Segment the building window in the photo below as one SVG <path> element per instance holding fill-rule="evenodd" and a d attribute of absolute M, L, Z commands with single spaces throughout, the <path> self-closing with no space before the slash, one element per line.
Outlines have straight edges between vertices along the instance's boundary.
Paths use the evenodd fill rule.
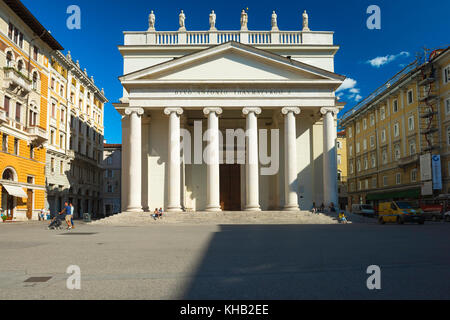
<path fill-rule="evenodd" d="M 33 72 L 32 79 L 32 87 L 35 91 L 36 90 L 38 89 L 38 76 L 37 72 Z"/>
<path fill-rule="evenodd" d="M 417 178 L 417 169 L 413 169 L 411 172 L 411 182 L 416 182 Z"/>
<path fill-rule="evenodd" d="M 375 136 L 370 136 L 370 146 L 372 149 L 375 145 Z"/>
<path fill-rule="evenodd" d="M 354 170 L 353 162 L 350 162 L 350 173 L 353 174 Z"/>
<path fill-rule="evenodd" d="M 56 103 L 54 102 L 52 102 L 51 116 L 54 118 L 56 118 Z"/>
<path fill-rule="evenodd" d="M 10 98 L 6 96 L 4 98 L 4 108 L 7 119 L 9 117 L 10 103 Z"/>
<path fill-rule="evenodd" d="M 32 159 L 34 158 L 34 149 L 33 145 L 30 145 L 30 156 L 29 154 L 31 160 Z"/>
<path fill-rule="evenodd" d="M 396 176 L 396 183 L 397 185 L 401 184 L 401 173 L 397 173 Z"/>
<path fill-rule="evenodd" d="M 51 78 L 51 89 L 54 90 L 55 90 L 55 78 Z"/>
<path fill-rule="evenodd" d="M 375 119 L 374 114 L 370 114 L 370 124 L 372 127 L 375 123 Z"/>
<path fill-rule="evenodd" d="M 364 159 L 364 169 L 367 170 L 368 168 L 368 160 L 366 156 Z"/>
<path fill-rule="evenodd" d="M 383 186 L 388 186 L 388 177 L 387 176 L 383 176 Z"/>
<path fill-rule="evenodd" d="M 54 140 L 55 131 L 53 130 L 51 130 L 50 133 L 50 144 L 54 144 L 55 143 Z"/>
<path fill-rule="evenodd" d="M 359 160 L 357 160 L 357 171 L 360 172 L 361 170 L 361 161 Z"/>
<path fill-rule="evenodd" d="M 386 132 L 384 128 L 381 132 L 381 140 L 383 143 L 386 142 Z"/>
<path fill-rule="evenodd" d="M 360 132 L 360 124 L 358 121 L 356 124 L 356 133 L 359 134 Z"/>
<path fill-rule="evenodd" d="M 337 156 L 337 161 L 338 165 L 341 165 L 341 156 L 339 153 Z M 106 162 L 110 162 L 111 161 L 109 157 L 107 160 L 109 160 Z M 110 164 L 112 163 L 107 163 Z"/>
<path fill-rule="evenodd" d="M 414 102 L 413 95 L 413 90 L 411 89 L 407 91 L 407 100 L 408 104 L 412 104 Z"/>
<path fill-rule="evenodd" d="M 60 117 L 60 121 L 63 123 L 65 123 L 65 109 L 63 108 L 61 108 Z"/>
<path fill-rule="evenodd" d="M 443 83 L 446 84 L 450 82 L 450 65 L 446 66 L 443 70 Z"/>
<path fill-rule="evenodd" d="M 353 154 L 353 149 L 351 144 L 349 147 L 349 155 L 352 156 Z"/>
<path fill-rule="evenodd" d="M 369 180 L 367 179 L 363 182 L 365 182 L 365 188 L 366 190 L 369 189 Z"/>
<path fill-rule="evenodd" d="M 367 120 L 365 117 L 363 120 L 363 129 L 366 130 L 367 128 Z"/>
<path fill-rule="evenodd" d="M 395 160 L 399 160 L 401 156 L 400 147 L 401 146 L 397 145 L 394 148 L 394 152 Z"/>
<path fill-rule="evenodd" d="M 55 171 L 55 159 L 53 158 L 51 158 L 51 173 L 54 173 Z"/>
<path fill-rule="evenodd" d="M 367 139 L 364 139 L 363 142 L 363 150 L 367 150 Z"/>
<path fill-rule="evenodd" d="M 14 139 L 14 155 L 19 155 L 19 139 L 15 138 Z"/>
<path fill-rule="evenodd" d="M 337 149 L 341 149 L 341 142 L 340 141 L 336 141 L 336 143 Z M 96 132 L 94 132 L 94 137 L 96 134 Z M 96 140 L 95 137 L 94 140 Z"/>
<path fill-rule="evenodd" d="M 16 109 L 15 118 L 16 122 L 20 123 L 21 119 L 21 105 L 20 103 L 16 103 Z"/>
<path fill-rule="evenodd" d="M 59 95 L 62 97 L 64 97 L 64 85 L 61 84 L 60 86 Z"/>
<path fill-rule="evenodd" d="M 447 127 L 447 144 L 450 145 L 450 127 Z"/>
<path fill-rule="evenodd" d="M 445 100 L 445 107 L 446 115 L 449 115 L 450 113 L 450 98 L 449 98 Z"/>
<path fill-rule="evenodd" d="M 63 149 L 64 149 L 65 145 L 64 146 L 64 141 L 65 139 L 63 134 L 60 134 L 60 148 Z"/>
<path fill-rule="evenodd" d="M 384 120 L 385 118 L 385 107 L 381 107 L 380 112 L 380 116 L 381 120 Z"/>
<path fill-rule="evenodd" d="M 358 141 L 356 144 L 356 153 L 358 154 L 360 151 L 360 144 Z"/>
<path fill-rule="evenodd" d="M 352 127 L 349 127 L 348 130 L 349 138 L 353 137 L 352 136 Z"/>
<path fill-rule="evenodd" d="M 410 151 L 410 155 L 412 155 L 416 154 L 416 145 L 415 141 L 411 141 L 409 147 Z"/>
<path fill-rule="evenodd" d="M 9 135 L 3 134 L 2 139 L 2 151 L 4 152 L 8 152 L 8 136 Z"/>
<path fill-rule="evenodd" d="M 371 158 L 371 167 L 374 168 L 375 168 L 376 164 L 376 159 L 375 155 L 372 155 Z"/>
<path fill-rule="evenodd" d="M 397 113 L 398 111 L 398 100 L 394 100 L 393 103 L 393 113 Z"/>
<path fill-rule="evenodd" d="M 37 46 L 33 46 L 33 58 L 36 62 L 38 59 L 39 50 Z"/>
<path fill-rule="evenodd" d="M 408 130 L 410 131 L 414 130 L 414 117 L 413 115 L 409 117 L 408 120 Z"/>
<path fill-rule="evenodd" d="M 6 59 L 7 63 L 6 66 L 10 68 L 11 67 L 13 66 L 13 61 L 12 63 L 13 57 L 12 52 L 10 51 L 8 51 L 6 55 Z"/>
<path fill-rule="evenodd" d="M 375 188 L 373 189 L 377 188 L 377 178 L 375 177 L 373 178 L 372 179 L 372 188 Z"/>
<path fill-rule="evenodd" d="M 62 161 L 60 161 L 60 174 L 63 175 L 64 173 L 64 162 Z"/>
<path fill-rule="evenodd" d="M 397 121 L 394 125 L 394 137 L 398 137 L 400 133 L 399 127 L 399 123 Z"/>
<path fill-rule="evenodd" d="M 388 151 L 384 150 L 382 152 L 382 162 L 383 164 L 387 164 L 387 152 Z"/>

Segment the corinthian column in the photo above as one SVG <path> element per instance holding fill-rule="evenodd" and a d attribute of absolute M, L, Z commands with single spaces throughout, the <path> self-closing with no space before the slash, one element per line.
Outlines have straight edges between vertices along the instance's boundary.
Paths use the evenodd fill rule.
<path fill-rule="evenodd" d="M 184 113 L 182 108 L 164 108 L 164 113 L 169 116 L 169 126 L 168 149 L 168 153 L 169 157 L 168 162 L 168 177 L 169 181 L 168 188 L 168 203 L 167 212 L 182 212 L 180 202 L 180 186 L 181 182 L 180 171 L 181 160 L 180 153 L 180 115 Z"/>
<path fill-rule="evenodd" d="M 328 206 L 331 202 L 336 206 L 338 202 L 337 189 L 337 165 L 336 142 L 336 137 L 337 135 L 335 123 L 335 117 L 340 110 L 336 108 L 321 108 L 320 111 L 323 115 L 323 152 L 323 172 L 324 194 L 324 204 Z"/>
<path fill-rule="evenodd" d="M 208 118 L 208 139 L 209 143 L 207 147 L 207 157 L 206 161 L 207 167 L 207 202 L 206 211 L 221 211 L 220 204 L 220 170 L 219 155 L 220 151 L 219 140 L 219 128 L 218 115 L 222 114 L 222 108 L 205 108 L 203 111 Z"/>
<path fill-rule="evenodd" d="M 124 169 L 128 171 L 128 178 L 129 184 L 128 189 L 128 203 L 126 206 L 126 212 L 142 212 L 141 191 L 141 179 L 142 181 L 141 166 L 141 117 L 144 113 L 143 108 L 125 108 L 125 114 L 130 117 L 129 140 L 129 155 L 128 153 L 129 160 L 128 167 Z"/>
<path fill-rule="evenodd" d="M 256 107 L 243 108 L 243 114 L 246 115 L 246 206 L 245 211 L 260 211 L 259 198 L 259 168 L 258 145 L 258 134 L 257 115 L 261 114 L 261 109 Z"/>
<path fill-rule="evenodd" d="M 300 114 L 300 109 L 296 107 L 284 107 L 281 112 L 285 115 L 284 150 L 285 154 L 285 203 L 284 210 L 291 211 L 299 211 L 297 189 L 297 159 L 296 136 L 296 115 Z"/>

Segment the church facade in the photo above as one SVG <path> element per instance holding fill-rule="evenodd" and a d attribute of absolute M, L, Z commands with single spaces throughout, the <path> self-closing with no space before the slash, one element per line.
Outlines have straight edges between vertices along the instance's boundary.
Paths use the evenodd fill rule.
<path fill-rule="evenodd" d="M 335 92 L 346 77 L 334 73 L 334 56 L 340 47 L 333 44 L 333 32 L 310 31 L 307 12 L 303 12 L 303 29 L 298 31 L 279 31 L 276 16 L 273 12 L 270 31 L 251 31 L 247 29 L 248 15 L 244 10 L 241 15 L 239 31 L 218 31 L 215 24 L 216 18 L 214 11 L 209 15 L 210 29 L 206 31 L 188 31 L 185 24 L 186 12 L 179 13 L 179 31 L 156 31 L 156 17 L 153 10 L 149 17 L 149 30 L 124 33 L 124 44 L 118 47 L 124 59 L 124 75 L 119 78 L 124 88 L 122 99 L 113 105 L 122 116 L 122 211 L 134 212 L 149 211 L 162 207 L 166 211 L 210 211 L 309 210 L 314 202 L 318 205 L 337 203 L 336 115 L 343 106 L 335 98 Z"/>

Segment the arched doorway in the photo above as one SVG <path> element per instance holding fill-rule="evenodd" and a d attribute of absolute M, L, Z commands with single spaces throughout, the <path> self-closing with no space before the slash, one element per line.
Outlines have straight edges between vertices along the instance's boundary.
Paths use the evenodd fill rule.
<path fill-rule="evenodd" d="M 4 186 L 2 186 L 2 212 L 7 216 L 7 220 L 12 220 L 14 217 L 14 212 L 16 205 L 16 198 L 8 193 Z M 2 179 L 4 180 L 13 181 L 15 180 L 15 175 L 12 169 L 6 168 L 8 169 L 5 169 L 2 175 Z"/>

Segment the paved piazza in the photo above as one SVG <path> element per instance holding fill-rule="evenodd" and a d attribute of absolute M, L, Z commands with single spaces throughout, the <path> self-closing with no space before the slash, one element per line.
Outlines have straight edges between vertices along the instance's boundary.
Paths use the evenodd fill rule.
<path fill-rule="evenodd" d="M 141 227 L 77 224 L 77 228 L 71 232 L 46 230 L 46 224 L 36 222 L 32 223 L 0 224 L 0 299 L 259 299 L 450 299 L 450 223 L 428 223 L 424 225 L 378 225 L 372 219 L 351 224 L 301 225 L 213 225 L 152 224 Z M 366 286 L 366 267 L 374 264 L 381 266 L 381 291 L 369 291 Z M 68 265 L 78 265 L 81 269 L 81 290 L 67 290 L 66 285 Z M 31 277 L 52 277 L 46 282 L 23 282 Z"/>

